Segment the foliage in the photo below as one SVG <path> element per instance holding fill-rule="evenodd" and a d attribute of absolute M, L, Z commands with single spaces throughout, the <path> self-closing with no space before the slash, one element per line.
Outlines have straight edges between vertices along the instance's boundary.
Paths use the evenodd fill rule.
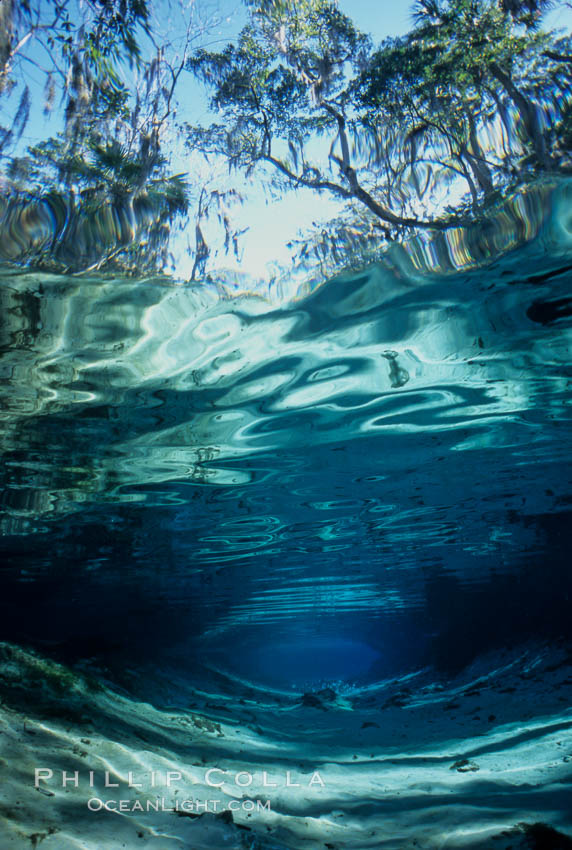
<path fill-rule="evenodd" d="M 156 33 L 150 0 L 3 0 L 0 8 L 0 96 L 11 109 L 11 121 L 0 129 L 0 154 L 6 161 L 0 193 L 5 229 L 23 229 L 22 251 L 8 244 L 3 256 L 75 271 L 96 268 L 128 273 L 157 271 L 170 262 L 170 235 L 194 207 L 191 279 L 204 278 L 214 254 L 205 222 L 217 221 L 225 251 L 239 254 L 237 231 L 231 225 L 229 206 L 239 198 L 237 171 L 249 182 L 256 178 L 273 192 L 304 187 L 332 195 L 340 203 L 340 214 L 326 235 L 319 230 L 309 239 L 321 264 L 342 244 L 355 261 L 378 240 L 391 240 L 418 229 L 440 230 L 479 215 L 503 192 L 532 173 L 570 167 L 572 46 L 569 38 L 558 38 L 542 29 L 543 0 L 416 0 L 411 32 L 375 45 L 332 0 L 245 0 L 249 20 L 235 41 L 219 49 L 197 48 L 212 22 L 199 22 L 181 0 L 182 29 L 167 38 Z M 179 119 L 177 93 L 189 72 L 206 85 L 216 119 L 210 126 Z M 38 74 L 43 74 L 46 117 L 59 101 L 64 117 L 46 139 L 23 151 L 24 133 L 34 109 Z M 194 173 L 198 153 L 227 163 L 230 175 L 225 185 Z M 174 170 L 169 152 L 182 139 L 193 164 L 194 181 Z M 49 235 L 41 222 L 51 217 L 54 223 Z"/>
<path fill-rule="evenodd" d="M 7 238 L 0 251 L 5 258 L 66 271 L 97 269 L 136 274 L 160 271 L 172 262 L 171 236 L 196 199 L 197 232 L 202 217 L 222 206 L 226 193 L 190 183 L 186 175 L 174 173 L 171 162 L 177 131 L 177 90 L 184 75 L 186 62 L 195 44 L 200 44 L 217 20 L 195 12 L 195 6 L 178 0 L 167 0 L 170 10 L 176 12 L 169 30 L 152 27 L 151 5 L 143 0 L 30 0 L 19 7 L 10 0 L 4 0 L 0 9 L 0 24 L 5 23 L 3 40 L 0 35 L 0 94 L 11 112 L 11 124 L 0 128 L 0 153 L 6 163 L 0 189 L 0 207 L 4 210 L 3 231 L 18 235 L 18 239 Z M 44 74 L 44 113 L 55 133 L 22 151 L 23 135 L 32 113 L 37 126 L 38 105 L 30 96 L 38 94 L 38 74 Z M 236 235 L 224 215 L 225 240 L 230 245 Z M 189 253 L 202 253 L 198 269 L 204 267 L 205 246 L 196 243 Z M 59 113 L 53 109 L 58 103 L 64 108 Z"/>
<path fill-rule="evenodd" d="M 237 41 L 218 52 L 199 51 L 187 65 L 209 88 L 220 120 L 208 127 L 187 126 L 189 146 L 226 157 L 231 168 L 241 168 L 250 176 L 257 167 L 281 188 L 307 187 L 332 194 L 382 227 L 387 238 L 415 228 L 443 229 L 470 197 L 469 211 L 476 213 L 502 189 L 523 178 L 529 170 L 558 168 L 570 161 L 550 124 L 563 131 L 570 88 L 569 48 L 538 28 L 545 3 L 486 0 L 419 0 L 415 7 L 415 27 L 405 36 L 384 41 L 377 50 L 332 0 L 248 0 L 250 19 Z M 460 198 L 450 210 L 446 197 Z M 440 210 L 439 218 L 431 217 L 429 210 Z"/>

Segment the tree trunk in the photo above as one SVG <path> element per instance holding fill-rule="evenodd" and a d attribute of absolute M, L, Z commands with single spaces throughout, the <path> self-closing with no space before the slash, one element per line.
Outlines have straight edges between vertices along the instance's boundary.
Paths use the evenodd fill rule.
<path fill-rule="evenodd" d="M 496 105 L 499 118 L 506 133 L 506 139 L 508 143 L 508 150 L 505 141 L 505 137 L 503 132 L 503 150 L 506 156 L 512 155 L 514 152 L 512 149 L 512 138 L 513 128 L 509 117 L 507 113 L 507 106 L 500 97 L 498 91 L 492 86 L 487 86 L 486 90 L 494 101 Z"/>
<path fill-rule="evenodd" d="M 548 169 L 550 159 L 547 152 L 544 136 L 538 118 L 537 109 L 515 85 L 509 73 L 505 72 L 497 63 L 491 63 L 490 68 L 493 75 L 501 84 L 522 117 L 526 130 L 533 144 L 537 158 L 541 166 Z"/>
<path fill-rule="evenodd" d="M 13 0 L 0 0 L 0 93 L 5 86 L 13 47 L 12 41 L 13 39 L 13 15 L 14 9 Z"/>
<path fill-rule="evenodd" d="M 485 198 L 493 192 L 494 186 L 490 170 L 483 153 L 478 137 L 475 121 L 473 115 L 469 112 L 468 117 L 470 145 L 470 150 L 465 147 L 464 154 L 479 187 Z"/>
<path fill-rule="evenodd" d="M 478 203 L 478 192 L 474 181 L 466 165 L 465 160 L 471 165 L 469 158 L 465 155 L 468 153 L 464 145 L 460 152 L 456 157 L 463 175 L 468 184 L 470 191 L 473 203 L 476 207 Z"/>

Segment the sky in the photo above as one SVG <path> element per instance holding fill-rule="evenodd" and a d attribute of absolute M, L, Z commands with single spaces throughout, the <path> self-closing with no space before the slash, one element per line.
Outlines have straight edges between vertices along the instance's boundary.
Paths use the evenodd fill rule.
<path fill-rule="evenodd" d="M 411 28 L 411 4 L 402 0 L 365 0 L 340 0 L 339 5 L 342 11 L 353 19 L 362 30 L 371 34 L 375 40 L 380 40 L 385 37 L 403 34 Z"/>

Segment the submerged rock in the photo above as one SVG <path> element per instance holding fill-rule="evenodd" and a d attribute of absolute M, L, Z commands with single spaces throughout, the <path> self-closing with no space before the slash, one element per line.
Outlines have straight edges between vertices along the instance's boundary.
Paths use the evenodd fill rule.
<path fill-rule="evenodd" d="M 462 759 L 456 761 L 450 768 L 450 770 L 456 770 L 461 773 L 468 772 L 475 772 L 480 769 L 479 765 L 466 759 Z"/>
<path fill-rule="evenodd" d="M 511 829 L 494 836 L 495 846 L 502 850 L 510 847 L 514 850 L 569 850 L 572 846 L 572 838 L 544 823 L 538 822 L 533 824 L 521 823 Z M 497 843 L 502 839 L 506 839 L 506 843 L 502 844 Z"/>
<path fill-rule="evenodd" d="M 320 708 L 326 711 L 327 707 L 324 703 L 331 703 L 335 701 L 337 697 L 336 692 L 330 688 L 325 688 L 313 693 L 309 692 L 305 692 L 302 696 L 300 701 L 302 705 L 310 707 Z"/>

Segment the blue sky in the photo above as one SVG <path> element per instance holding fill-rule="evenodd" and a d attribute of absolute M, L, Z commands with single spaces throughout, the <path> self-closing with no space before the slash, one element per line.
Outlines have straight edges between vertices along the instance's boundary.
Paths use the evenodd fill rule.
<path fill-rule="evenodd" d="M 384 37 L 402 34 L 411 28 L 410 3 L 399 0 L 353 0 L 342 0 L 339 4 L 344 13 L 351 17 L 362 30 L 371 34 L 376 40 L 380 40 Z"/>

